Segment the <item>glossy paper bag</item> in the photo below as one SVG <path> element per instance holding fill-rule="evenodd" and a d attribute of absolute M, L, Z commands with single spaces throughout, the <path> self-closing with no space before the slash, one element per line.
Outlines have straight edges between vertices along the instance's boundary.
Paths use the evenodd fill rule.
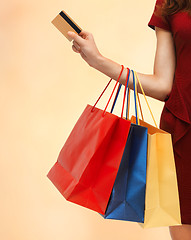
<path fill-rule="evenodd" d="M 140 120 L 140 125 L 148 128 L 148 146 L 147 169 L 146 194 L 145 205 L 145 212 L 144 223 L 140 225 L 144 228 L 177 225 L 181 225 L 179 198 L 177 179 L 174 157 L 171 137 L 170 133 L 164 131 L 158 128 L 157 127 L 156 122 L 153 117 L 156 127 L 149 124 L 142 120 Z M 136 72 L 135 72 L 139 83 L 146 101 L 148 103 L 141 85 Z M 131 122 L 135 122 L 136 118 L 134 116 L 131 118 Z M 151 111 L 152 117 L 153 115 Z"/>
<path fill-rule="evenodd" d="M 78 120 L 59 154 L 57 161 L 48 173 L 48 177 L 60 192 L 67 200 L 93 210 L 100 213 L 104 213 L 108 202 L 121 160 L 125 146 L 130 127 L 130 122 L 124 119 L 106 111 L 107 105 L 104 111 L 95 107 L 96 104 L 111 81 L 111 79 L 94 106 L 88 105 L 87 106 Z M 112 93 L 113 93 L 123 70 L 123 65 L 122 70 L 116 83 Z M 112 96 L 111 94 L 108 104 Z"/>
<path fill-rule="evenodd" d="M 144 222 L 145 197 L 146 179 L 147 153 L 147 128 L 140 126 L 136 123 L 132 123 L 130 129 L 130 130 L 121 162 L 114 185 L 112 191 L 108 205 L 105 214 L 102 216 L 107 219 L 111 219 L 131 221 L 138 222 Z M 135 112 L 137 111 L 135 103 Z M 135 97 L 136 102 L 136 94 Z M 129 81 L 129 75 L 128 78 Z M 135 87 L 135 81 L 134 84 Z"/>

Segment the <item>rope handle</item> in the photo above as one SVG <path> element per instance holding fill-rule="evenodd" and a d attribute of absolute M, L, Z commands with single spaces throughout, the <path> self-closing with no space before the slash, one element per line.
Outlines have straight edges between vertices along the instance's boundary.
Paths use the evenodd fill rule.
<path fill-rule="evenodd" d="M 130 88 L 128 88 L 127 97 L 127 102 L 126 115 L 126 120 L 129 119 L 129 115 L 130 103 Z"/>
<path fill-rule="evenodd" d="M 148 107 L 154 122 L 154 123 L 157 128 L 157 125 L 153 114 L 150 107 L 145 94 L 140 81 L 136 71 L 135 70 L 135 75 L 137 79 L 139 84 L 144 97 L 147 105 Z M 137 88 L 136 91 L 137 93 Z"/>
<path fill-rule="evenodd" d="M 141 115 L 141 119 L 144 121 L 143 113 L 140 100 L 139 95 L 137 92 L 137 97 L 139 105 L 139 107 Z M 128 107 L 130 104 L 130 98 L 128 98 Z M 129 118 L 129 106 L 128 108 L 128 120 Z M 129 87 L 129 93 L 130 95 L 130 90 L 131 90 Z M 132 91 L 133 91 L 133 90 L 132 89 Z"/>
<path fill-rule="evenodd" d="M 116 87 L 119 82 L 119 80 L 124 69 L 124 66 L 122 65 L 121 64 L 122 68 L 116 83 L 114 87 L 110 97 L 103 112 L 102 116 L 104 116 L 106 113 L 107 108 L 112 97 Z M 112 79 L 112 77 L 109 82 L 103 91 L 94 105 L 91 110 L 92 113 L 96 105 L 102 96 L 105 91 L 109 85 Z M 123 98 L 123 102 L 121 114 L 121 118 L 123 117 L 123 113 L 124 105 L 125 102 Z M 124 93 L 124 98 L 125 96 L 126 90 Z M 127 80 L 126 83 L 127 85 Z M 119 90 L 119 87 L 118 88 Z"/>
<path fill-rule="evenodd" d="M 139 126 L 140 123 L 139 118 L 139 114 L 137 108 L 137 106 L 139 106 L 142 120 L 144 121 L 143 113 L 141 105 L 141 100 L 140 102 L 139 94 L 137 90 L 137 84 L 136 80 L 137 80 L 140 86 L 144 97 L 150 112 L 156 127 L 157 127 L 157 125 L 155 119 L 148 102 L 145 94 L 138 76 L 136 71 L 131 70 L 131 71 L 133 74 L 134 95 L 135 103 L 136 122 Z M 126 120 L 129 119 L 129 115 L 130 97 L 130 89 L 128 86 L 130 74 L 130 71 L 128 67 L 127 69 L 129 70 L 127 74 L 124 95 L 125 96 L 127 92 L 127 101 L 126 116 Z M 111 110 L 111 114 L 112 113 L 118 97 L 122 84 L 119 84 L 115 97 Z M 123 108 L 124 106 L 124 102 L 123 103 Z M 122 114 L 121 117 L 123 116 Z M 122 99 L 124 100 L 124 98 Z M 138 104 L 137 102 L 138 100 Z M 123 112 L 123 109 L 122 110 Z"/>
<path fill-rule="evenodd" d="M 136 124 L 140 125 L 139 118 L 139 113 L 137 109 L 138 104 L 137 103 L 137 93 L 136 95 L 137 91 L 137 87 L 136 78 L 133 70 L 131 70 L 131 71 L 133 75 L 133 80 L 134 94 L 135 109 L 136 120 Z"/>
<path fill-rule="evenodd" d="M 129 111 L 130 95 L 130 89 L 128 87 L 129 80 L 130 76 L 130 72 L 131 72 L 128 67 L 129 72 L 128 70 L 127 74 L 125 87 L 124 96 L 126 96 L 126 91 L 127 93 L 127 101 L 126 116 L 126 120 L 129 119 Z M 116 101 L 118 97 L 122 84 L 121 83 L 118 87 L 118 89 L 115 97 L 114 102 L 112 106 L 111 112 L 111 114 L 113 110 L 116 103 Z M 139 119 L 137 111 L 137 100 L 136 100 L 137 98 L 135 94 L 134 93 L 135 104 L 136 120 L 137 124 L 139 124 Z M 133 79 L 134 89 L 136 86 L 135 81 L 136 83 L 136 79 L 133 72 Z M 136 93 L 136 91 L 133 92 Z M 127 90 L 128 88 L 128 92 Z"/>
<path fill-rule="evenodd" d="M 138 101 L 141 114 L 141 117 L 144 122 L 144 119 L 142 109 L 140 100 L 138 91 L 137 93 L 137 97 Z"/>
<path fill-rule="evenodd" d="M 110 113 L 114 112 L 113 111 L 118 97 L 122 84 L 119 84 L 118 87 L 114 100 L 111 108 Z"/>
<path fill-rule="evenodd" d="M 127 88 L 129 82 L 130 70 L 127 66 L 127 70 L 126 81 L 124 93 L 123 100 L 123 106 L 121 115 L 121 119 L 123 117 L 123 113 L 125 101 L 125 99 Z"/>
<path fill-rule="evenodd" d="M 110 101 L 112 97 L 116 87 L 118 83 L 122 73 L 124 69 L 124 66 L 122 65 L 121 64 L 122 68 L 118 77 L 117 81 L 115 85 L 108 101 L 104 110 L 102 114 L 102 116 L 104 116 L 106 112 L 106 110 Z M 91 112 L 93 112 L 96 105 L 100 99 L 107 88 L 111 82 L 112 78 L 110 80 L 104 89 L 94 105 L 91 110 Z M 123 105 L 122 107 L 122 112 L 123 110 Z"/>
<path fill-rule="evenodd" d="M 130 74 L 130 70 L 128 67 L 127 70 L 126 80 L 124 92 L 123 102 L 123 106 L 121 116 L 122 119 L 123 117 L 123 113 L 125 102 L 125 98 L 127 90 L 127 89 L 129 90 L 127 86 L 128 86 L 129 78 Z M 115 97 L 111 110 L 111 114 L 113 111 L 118 97 L 122 84 L 119 84 Z M 127 121 L 127 118 L 126 119 Z"/>

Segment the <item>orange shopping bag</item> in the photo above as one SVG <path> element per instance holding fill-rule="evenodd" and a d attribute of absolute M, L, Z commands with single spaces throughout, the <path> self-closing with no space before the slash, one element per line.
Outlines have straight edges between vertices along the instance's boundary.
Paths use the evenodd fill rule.
<path fill-rule="evenodd" d="M 153 119 L 155 124 L 155 127 L 147 123 L 143 120 L 140 120 L 140 125 L 148 128 L 148 140 L 147 163 L 146 193 L 145 198 L 145 210 L 144 223 L 139 224 L 144 228 L 166 226 L 181 225 L 180 207 L 179 200 L 179 194 L 178 190 L 176 170 L 173 151 L 172 141 L 171 134 L 163 130 L 158 128 L 155 120 L 147 100 L 143 89 L 140 81 L 136 72 L 135 73 L 136 79 L 137 79 L 144 97 Z M 131 122 L 135 122 L 136 118 L 134 116 L 131 118 Z M 140 101 L 138 96 L 137 89 L 136 90 L 137 97 L 139 101 L 140 109 L 141 109 Z"/>

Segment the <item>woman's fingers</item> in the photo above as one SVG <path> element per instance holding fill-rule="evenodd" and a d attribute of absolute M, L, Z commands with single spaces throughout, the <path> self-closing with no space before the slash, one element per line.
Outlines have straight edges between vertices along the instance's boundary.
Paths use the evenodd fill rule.
<path fill-rule="evenodd" d="M 80 53 L 81 51 L 82 50 L 78 50 L 74 45 L 72 45 L 72 48 L 76 53 Z"/>
<path fill-rule="evenodd" d="M 81 57 L 91 66 L 95 66 L 98 60 L 98 56 L 101 56 L 101 54 L 98 49 L 94 40 L 93 34 L 87 31 L 82 30 L 79 34 L 70 31 L 69 30 L 67 34 L 72 38 L 73 42 L 72 48 L 76 53 L 80 53 Z"/>
<path fill-rule="evenodd" d="M 73 41 L 73 44 L 78 51 L 80 51 L 80 47 L 76 41 Z"/>
<path fill-rule="evenodd" d="M 76 33 L 69 31 L 67 32 L 68 36 L 69 36 L 75 41 L 79 44 L 78 45 L 82 46 L 86 43 L 84 42 L 85 40 L 81 37 L 83 36 L 81 36 Z"/>

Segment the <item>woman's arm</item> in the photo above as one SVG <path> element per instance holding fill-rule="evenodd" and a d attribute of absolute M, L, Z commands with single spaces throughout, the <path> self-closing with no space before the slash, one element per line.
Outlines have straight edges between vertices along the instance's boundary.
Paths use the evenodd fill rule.
<path fill-rule="evenodd" d="M 154 65 L 154 69 L 153 74 L 145 74 L 137 72 L 139 78 L 145 92 L 145 94 L 149 96 L 159 100 L 164 101 L 167 96 L 171 91 L 173 83 L 174 76 L 175 70 L 175 61 L 176 63 L 175 55 L 175 51 L 174 44 L 171 32 L 164 30 L 160 28 L 156 27 L 157 44 Z M 72 48 L 75 52 L 80 53 L 83 59 L 92 67 L 103 73 L 116 81 L 118 77 L 121 70 L 121 65 L 105 57 L 99 52 L 97 48 L 92 34 L 83 30 L 80 34 L 81 37 L 76 34 L 70 35 L 74 39 Z M 120 78 L 119 82 L 125 85 L 125 82 L 127 73 L 127 69 L 125 68 Z M 129 88 L 133 89 L 133 84 L 132 73 L 129 80 Z M 138 92 L 142 93 L 141 92 L 140 87 L 138 87 Z"/>

